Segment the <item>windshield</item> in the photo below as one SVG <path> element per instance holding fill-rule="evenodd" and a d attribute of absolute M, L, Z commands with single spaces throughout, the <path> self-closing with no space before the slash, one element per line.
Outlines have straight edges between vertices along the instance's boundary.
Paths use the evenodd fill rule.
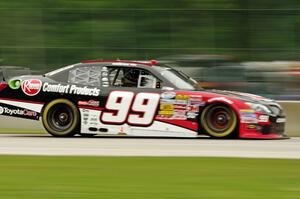
<path fill-rule="evenodd" d="M 159 72 L 162 76 L 170 81 L 176 88 L 186 90 L 192 90 L 201 89 L 201 88 L 197 83 L 197 82 L 183 73 L 183 72 L 175 70 L 173 68 L 157 66 L 153 66 L 153 69 Z"/>

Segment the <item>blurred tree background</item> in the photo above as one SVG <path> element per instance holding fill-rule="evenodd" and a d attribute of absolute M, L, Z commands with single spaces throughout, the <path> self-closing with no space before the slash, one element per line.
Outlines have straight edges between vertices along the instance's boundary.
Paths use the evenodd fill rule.
<path fill-rule="evenodd" d="M 178 54 L 219 54 L 236 56 L 239 60 L 299 60 L 300 54 L 300 0 L 287 0 L 283 1 L 265 0 L 131 0 L 0 0 L 0 65 L 17 65 L 46 70 L 78 62 L 85 59 L 136 59 L 140 60 L 158 58 L 162 56 Z"/>

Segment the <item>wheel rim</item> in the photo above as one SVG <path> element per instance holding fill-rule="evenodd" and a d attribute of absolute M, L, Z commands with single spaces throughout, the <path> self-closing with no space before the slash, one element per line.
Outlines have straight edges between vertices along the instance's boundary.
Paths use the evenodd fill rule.
<path fill-rule="evenodd" d="M 63 132 L 67 130 L 71 127 L 73 122 L 74 114 L 71 108 L 62 104 L 58 104 L 54 106 L 49 110 L 48 118 L 49 124 L 52 129 L 59 132 Z"/>
<path fill-rule="evenodd" d="M 223 110 L 215 110 L 210 113 L 209 121 L 214 129 L 218 129 L 222 130 L 228 128 L 229 123 L 230 125 L 230 120 L 231 118 L 227 111 Z"/>
<path fill-rule="evenodd" d="M 201 118 L 202 120 L 203 125 L 206 131 L 211 135 L 217 137 L 224 137 L 232 133 L 235 128 L 236 124 L 236 116 L 232 110 L 231 108 L 225 106 L 219 105 L 213 105 L 215 106 L 207 107 L 207 108 L 204 112 L 204 117 Z"/>

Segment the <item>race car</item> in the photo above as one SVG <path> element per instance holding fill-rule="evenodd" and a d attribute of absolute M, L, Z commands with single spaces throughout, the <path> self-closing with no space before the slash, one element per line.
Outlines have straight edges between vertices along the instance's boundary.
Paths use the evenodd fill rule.
<path fill-rule="evenodd" d="M 42 75 L 29 75 L 19 76 L 3 81 L 0 85 L 0 115 L 36 120 L 42 120 L 43 125 L 47 132 L 56 137 L 69 137 L 78 134 L 84 136 L 100 135 L 105 136 L 140 136 L 163 137 L 195 137 L 208 136 L 216 138 L 244 138 L 267 139 L 285 138 L 284 129 L 286 119 L 283 110 L 279 104 L 272 100 L 260 96 L 239 92 L 215 90 L 205 90 L 200 87 L 197 82 L 183 73 L 156 61 L 94 60 L 86 60 L 76 64 L 67 66 Z"/>

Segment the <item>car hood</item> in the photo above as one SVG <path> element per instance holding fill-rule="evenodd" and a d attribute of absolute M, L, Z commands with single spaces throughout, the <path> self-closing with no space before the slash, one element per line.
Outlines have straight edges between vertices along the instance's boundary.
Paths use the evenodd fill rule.
<path fill-rule="evenodd" d="M 264 97 L 252 94 L 239 92 L 234 91 L 216 90 L 206 90 L 207 92 L 216 94 L 224 96 L 235 99 L 240 100 L 246 102 L 258 103 L 265 104 L 271 104 L 276 103 L 275 101 Z"/>

